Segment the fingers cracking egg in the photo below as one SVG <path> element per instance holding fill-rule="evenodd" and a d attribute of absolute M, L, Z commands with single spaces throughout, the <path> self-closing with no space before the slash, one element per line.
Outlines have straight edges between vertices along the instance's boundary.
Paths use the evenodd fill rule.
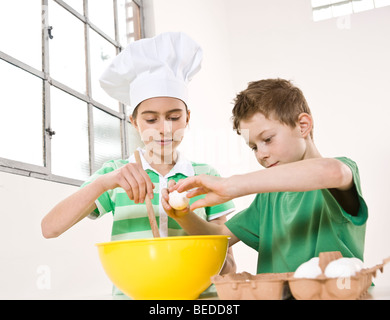
<path fill-rule="evenodd" d="M 175 190 L 169 194 L 169 203 L 172 208 L 176 210 L 183 210 L 188 206 L 189 202 L 190 199 L 186 197 L 187 193 L 188 192 L 184 192 L 180 193 Z"/>

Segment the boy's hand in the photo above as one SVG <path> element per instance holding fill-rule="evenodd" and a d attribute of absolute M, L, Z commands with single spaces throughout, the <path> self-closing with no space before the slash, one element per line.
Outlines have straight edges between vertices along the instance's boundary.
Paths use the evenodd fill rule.
<path fill-rule="evenodd" d="M 161 197 L 161 201 L 164 209 L 168 215 L 172 218 L 178 218 L 187 215 L 189 212 L 189 207 L 186 208 L 182 210 L 176 210 L 170 206 L 169 201 L 169 193 L 168 189 L 162 189 Z M 169 181 L 168 186 L 169 189 L 174 187 L 176 183 L 174 180 L 170 180 L 172 181 Z"/>
<path fill-rule="evenodd" d="M 154 185 L 151 180 L 147 173 L 143 170 L 142 166 L 135 163 L 128 163 L 122 167 L 109 173 L 103 175 L 96 180 L 96 181 L 100 183 L 105 191 L 113 189 L 119 187 L 123 188 L 131 200 L 134 200 L 135 203 L 144 203 L 147 194 L 152 200 L 153 194 Z"/>
<path fill-rule="evenodd" d="M 198 208 L 204 207 L 208 207 L 227 202 L 235 197 L 233 193 L 233 189 L 228 187 L 229 178 L 224 178 L 202 174 L 202 175 L 190 177 L 180 181 L 175 185 L 169 188 L 170 193 L 175 190 L 181 192 L 188 191 L 187 196 L 189 199 L 202 194 L 206 194 L 205 198 L 198 200 L 191 205 L 190 210 L 192 211 Z"/>

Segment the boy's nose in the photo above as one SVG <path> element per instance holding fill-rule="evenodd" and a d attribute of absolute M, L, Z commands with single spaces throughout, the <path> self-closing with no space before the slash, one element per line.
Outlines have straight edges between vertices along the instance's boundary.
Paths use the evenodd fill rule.
<path fill-rule="evenodd" d="M 256 153 L 256 157 L 258 161 L 261 165 L 263 165 L 263 161 L 267 159 L 269 156 L 268 152 L 266 150 L 259 148 L 258 149 Z"/>

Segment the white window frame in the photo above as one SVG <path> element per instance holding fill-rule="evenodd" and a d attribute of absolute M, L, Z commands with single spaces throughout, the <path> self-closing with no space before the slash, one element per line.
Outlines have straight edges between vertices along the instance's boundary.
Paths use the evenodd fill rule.
<path fill-rule="evenodd" d="M 313 16 L 314 21 L 321 21 L 339 17 L 368 10 L 379 8 L 390 5 L 390 4 L 385 3 L 381 0 L 365 0 L 371 2 L 373 8 L 366 9 L 362 9 L 355 11 L 354 4 L 364 0 L 311 0 Z M 347 6 L 348 10 L 346 13 L 336 13 L 335 10 L 338 6 Z M 322 10 L 326 10 L 326 13 L 324 17 L 316 17 L 316 14 Z"/>
<path fill-rule="evenodd" d="M 113 39 L 105 33 L 96 25 L 89 21 L 88 16 L 88 1 L 97 1 L 95 0 L 84 0 L 83 5 L 85 14 L 83 15 L 74 9 L 64 1 L 60 0 L 52 0 L 62 7 L 82 22 L 84 23 L 85 46 L 87 78 L 87 94 L 81 93 L 50 77 L 49 62 L 49 26 L 45 25 L 47 19 L 42 18 L 42 71 L 39 70 L 11 56 L 0 50 L 0 59 L 13 65 L 43 80 L 43 115 L 42 119 L 43 149 L 43 161 L 44 165 L 40 166 L 18 161 L 8 159 L 0 157 L 0 171 L 68 184 L 77 186 L 81 185 L 83 181 L 53 174 L 51 168 L 51 131 L 56 129 L 51 127 L 50 114 L 51 107 L 50 100 L 50 91 L 53 86 L 87 103 L 88 107 L 89 156 L 90 170 L 90 174 L 97 170 L 94 166 L 94 137 L 93 114 L 93 108 L 99 109 L 119 119 L 121 123 L 121 136 L 122 158 L 129 157 L 128 125 L 129 121 L 126 115 L 126 108 L 123 104 L 119 104 L 120 106 L 119 112 L 112 109 L 94 100 L 91 95 L 91 79 L 90 56 L 89 52 L 90 48 L 90 41 L 89 36 L 91 28 L 115 47 L 117 54 L 124 49 L 119 42 L 117 0 L 113 0 L 115 21 L 115 39 Z M 140 37 L 144 38 L 144 31 L 143 0 L 132 0 L 140 8 Z M 41 4 L 43 15 L 48 5 L 49 0 L 42 0 Z"/>

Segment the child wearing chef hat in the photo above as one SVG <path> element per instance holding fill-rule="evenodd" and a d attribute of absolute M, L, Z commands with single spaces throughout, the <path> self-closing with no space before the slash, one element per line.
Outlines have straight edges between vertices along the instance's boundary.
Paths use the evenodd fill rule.
<path fill-rule="evenodd" d="M 114 213 L 111 240 L 118 240 L 142 238 L 151 238 L 152 234 L 144 201 L 147 196 L 151 198 L 161 237 L 186 235 L 183 229 L 171 218 L 167 215 L 162 206 L 160 196 L 161 191 L 168 186 L 169 181 L 177 181 L 184 178 L 201 174 L 218 176 L 217 171 L 207 164 L 193 163 L 176 150 L 182 140 L 190 118 L 188 107 L 188 83 L 201 68 L 202 50 L 197 43 L 184 33 L 167 32 L 152 38 L 139 40 L 128 45 L 112 62 L 100 79 L 101 86 L 110 96 L 127 105 L 131 123 L 138 130 L 145 145 L 145 149 L 139 149 L 142 166 L 137 165 L 133 154 L 129 159 L 108 161 L 82 185 L 81 189 L 52 209 L 42 221 L 42 230 L 45 237 L 56 237 L 85 217 L 98 218 L 110 212 Z M 227 215 L 234 210 L 234 204 L 230 201 L 223 204 L 197 209 L 196 213 L 200 218 L 217 224 L 224 223 Z M 223 271 L 230 272 L 235 270 L 235 264 L 230 251 Z"/>
<path fill-rule="evenodd" d="M 259 252 L 257 273 L 273 273 L 294 272 L 298 266 L 323 252 L 330 251 L 340 251 L 344 257 L 356 257 L 363 261 L 365 233 L 368 210 L 362 194 L 358 167 L 355 162 L 345 157 L 323 158 L 313 142 L 313 121 L 310 110 L 301 90 L 285 79 L 268 79 L 250 83 L 247 89 L 237 96 L 233 112 L 234 129 L 245 136 L 246 142 L 253 151 L 257 161 L 266 169 L 246 174 L 233 176 L 227 178 L 202 176 L 186 178 L 170 189 L 181 192 L 195 188 L 187 196 L 206 194 L 205 198 L 199 200 L 191 205 L 191 210 L 204 206 L 214 205 L 248 194 L 257 194 L 250 206 L 233 217 L 223 225 L 215 226 L 201 221 L 188 209 L 181 211 L 179 217 L 166 201 L 163 203 L 167 211 L 184 228 L 191 234 L 224 234 L 230 236 L 230 246 L 241 240 Z M 164 198 L 168 197 L 168 192 L 164 190 Z"/>

